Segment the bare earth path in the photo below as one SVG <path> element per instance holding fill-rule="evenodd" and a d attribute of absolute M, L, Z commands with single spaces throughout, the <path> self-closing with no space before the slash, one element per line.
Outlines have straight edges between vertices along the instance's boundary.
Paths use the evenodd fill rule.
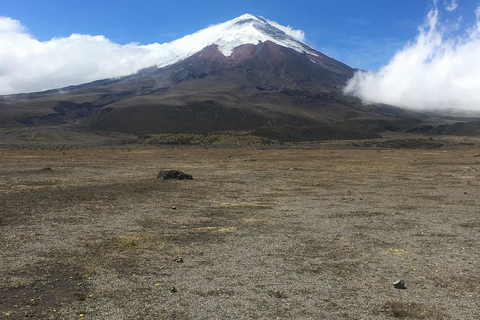
<path fill-rule="evenodd" d="M 84 149 L 60 151 L 0 150 L 0 318 L 75 319 L 480 319 L 480 158 L 473 149 L 399 150 L 260 150 L 243 148 L 231 149 L 134 149 L 129 150 L 115 149 Z M 157 171 L 168 168 L 179 169 L 194 175 L 194 181 L 161 181 L 156 179 Z M 405 280 L 406 290 L 394 289 L 392 283 L 400 279 Z"/>

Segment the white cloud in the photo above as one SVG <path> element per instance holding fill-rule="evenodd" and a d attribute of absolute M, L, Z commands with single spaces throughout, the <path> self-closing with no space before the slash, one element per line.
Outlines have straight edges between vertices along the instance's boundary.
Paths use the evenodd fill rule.
<path fill-rule="evenodd" d="M 455 11 L 458 7 L 458 4 L 456 0 L 453 0 L 449 3 L 445 2 L 445 8 L 447 11 L 451 12 Z"/>
<path fill-rule="evenodd" d="M 286 34 L 303 43 L 305 42 L 305 35 L 304 31 L 300 30 L 296 30 L 291 27 L 289 26 L 291 25 L 285 26 L 281 25 L 274 21 L 270 20 L 266 20 L 268 23 L 279 29 L 285 33 Z"/>
<path fill-rule="evenodd" d="M 104 78 L 116 77 L 132 73 L 144 67 L 156 64 L 157 50 L 158 44 L 143 46 L 133 44 L 123 45 L 116 44 L 102 36 L 95 36 L 75 34 L 65 38 L 55 38 L 44 42 L 40 42 L 26 32 L 26 28 L 19 22 L 10 18 L 0 17 L 0 70 L 0 94 L 4 94 L 42 90 L 82 83 Z"/>
<path fill-rule="evenodd" d="M 440 23 L 438 9 L 434 8 L 428 15 L 425 24 L 419 28 L 419 34 L 415 40 L 408 44 L 393 57 L 387 65 L 382 67 L 377 73 L 357 71 L 355 75 L 348 83 L 344 93 L 357 96 L 367 103 L 384 103 L 406 108 L 423 110 L 458 109 L 480 111 L 480 8 L 476 10 L 477 18 L 476 24 L 459 37 L 447 36 L 448 32 Z"/>
<path fill-rule="evenodd" d="M 299 51 L 304 50 L 302 46 L 292 40 L 277 41 L 268 35 L 262 33 L 254 27 L 253 23 L 265 23 L 258 21 L 237 25 L 238 20 L 256 18 L 250 15 L 244 15 L 230 21 L 205 28 L 195 33 L 169 43 L 140 45 L 134 43 L 122 45 L 113 42 L 101 35 L 96 36 L 77 34 L 62 38 L 54 38 L 48 41 L 39 41 L 33 37 L 19 21 L 6 17 L 0 17 L 0 94 L 7 94 L 38 91 L 80 84 L 100 79 L 120 77 L 134 73 L 143 68 L 154 66 L 162 67 L 183 59 L 214 43 L 218 43 L 221 51 L 226 55 L 231 54 L 233 48 L 244 43 L 252 43 L 257 44 L 258 40 L 265 41 L 270 40 L 282 45 L 289 46 Z M 285 27 L 275 23 L 275 26 L 302 41 L 305 37 L 303 31 Z"/>
<path fill-rule="evenodd" d="M 25 28 L 21 25 L 19 21 L 6 17 L 1 17 L 0 15 L 0 33 L 10 33 L 21 32 L 25 32 Z"/>

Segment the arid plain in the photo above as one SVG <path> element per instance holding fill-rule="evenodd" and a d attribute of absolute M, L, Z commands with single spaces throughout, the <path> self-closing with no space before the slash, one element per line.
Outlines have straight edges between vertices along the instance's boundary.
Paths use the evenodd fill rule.
<path fill-rule="evenodd" d="M 480 140 L 475 138 L 437 138 L 417 144 L 400 144 L 387 140 L 312 143 L 281 146 L 205 147 L 159 147 L 134 145 L 112 148 L 0 149 L 0 318 L 15 319 L 266 319 L 480 319 Z M 193 181 L 164 181 L 156 178 L 158 170 L 178 169 L 193 175 Z M 407 290 L 392 287 L 395 280 L 404 280 Z"/>

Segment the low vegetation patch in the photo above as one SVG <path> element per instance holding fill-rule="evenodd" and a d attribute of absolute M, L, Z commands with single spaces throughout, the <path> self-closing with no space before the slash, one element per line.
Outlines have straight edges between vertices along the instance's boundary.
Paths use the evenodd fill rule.
<path fill-rule="evenodd" d="M 445 145 L 444 142 L 430 138 L 426 139 L 391 139 L 384 141 L 372 141 L 360 143 L 354 143 L 353 146 L 368 147 L 380 148 L 395 149 L 437 149 L 442 147 Z"/>
<path fill-rule="evenodd" d="M 137 140 L 138 143 L 149 145 L 194 145 L 192 146 L 201 145 L 265 145 L 278 143 L 278 141 L 255 135 L 252 131 L 225 131 L 223 132 L 213 132 L 205 134 L 190 134 L 186 133 L 178 134 L 171 133 L 163 134 L 152 134 L 140 136 Z"/>

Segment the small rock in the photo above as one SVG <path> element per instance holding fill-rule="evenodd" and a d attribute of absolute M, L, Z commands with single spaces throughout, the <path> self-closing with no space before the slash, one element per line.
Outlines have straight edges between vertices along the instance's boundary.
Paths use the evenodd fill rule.
<path fill-rule="evenodd" d="M 178 291 L 173 285 L 172 287 L 170 287 L 169 291 L 172 295 L 172 293 L 176 293 Z"/>
<path fill-rule="evenodd" d="M 404 289 L 408 289 L 405 286 L 404 282 L 403 280 L 399 280 L 393 283 L 394 288 L 403 290 Z"/>
<path fill-rule="evenodd" d="M 44 168 L 43 168 L 39 171 L 44 172 L 51 172 L 54 170 L 50 167 L 46 167 Z"/>
<path fill-rule="evenodd" d="M 480 157 L 480 154 L 476 154 L 472 157 Z"/>
<path fill-rule="evenodd" d="M 170 207 L 174 210 L 176 210 L 178 208 L 175 206 Z"/>
<path fill-rule="evenodd" d="M 182 260 L 184 259 L 178 256 L 172 261 L 174 261 L 178 263 L 183 263 L 184 261 Z"/>
<path fill-rule="evenodd" d="M 162 170 L 158 173 L 157 178 L 164 180 L 174 179 L 175 180 L 193 180 L 193 179 L 192 175 L 188 174 L 185 173 L 179 170 L 172 170 L 168 169 L 166 170 Z"/>
<path fill-rule="evenodd" d="M 273 290 L 275 291 L 271 292 L 271 296 L 278 299 L 283 299 L 287 298 L 287 296 L 284 292 L 277 290 Z"/>

